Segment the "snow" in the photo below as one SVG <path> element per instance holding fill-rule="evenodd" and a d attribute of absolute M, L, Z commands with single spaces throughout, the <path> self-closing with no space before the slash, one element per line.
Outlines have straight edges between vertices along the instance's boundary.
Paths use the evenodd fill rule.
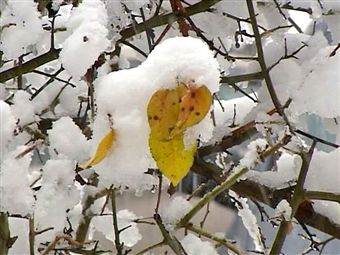
<path fill-rule="evenodd" d="M 1 147 L 0 154 L 0 161 L 1 163 L 4 159 L 4 158 L 8 151 L 8 147 L 10 143 L 14 136 L 14 131 L 16 127 L 16 120 L 11 110 L 10 106 L 6 103 L 4 101 L 0 100 L 0 123 L 1 121 L 0 130 L 0 149 Z"/>
<path fill-rule="evenodd" d="M 198 237 L 190 233 L 189 232 L 181 241 L 181 243 L 184 249 L 187 253 L 189 255 L 208 255 L 206 254 L 213 255 L 218 255 L 217 251 L 215 250 L 213 244 L 208 241 L 203 241 Z"/>
<path fill-rule="evenodd" d="M 92 143 L 94 147 L 111 126 L 108 118 L 108 114 L 112 115 L 113 126 L 118 136 L 113 146 L 112 153 L 99 164 L 95 168 L 100 176 L 100 181 L 105 187 L 113 183 L 116 186 L 128 186 L 134 189 L 149 189 L 158 181 L 151 176 L 143 174 L 150 166 L 154 168 L 155 164 L 150 154 L 148 144 L 149 129 L 146 112 L 148 102 L 154 92 L 162 88 L 173 88 L 181 81 L 186 82 L 193 79 L 197 85 L 205 84 L 212 93 L 219 90 L 219 72 L 218 65 L 207 45 L 200 40 L 189 37 L 177 37 L 166 40 L 158 45 L 141 65 L 135 68 L 111 73 L 95 81 L 97 92 L 96 100 L 98 108 L 97 116 L 93 126 L 93 136 Z M 208 113 L 205 118 L 197 125 L 188 129 L 185 138 L 186 143 L 193 144 L 199 136 L 202 141 L 207 141 L 211 138 L 213 130 L 213 124 Z"/>
<path fill-rule="evenodd" d="M 10 228 L 10 232 L 11 236 L 15 236 L 19 237 L 17 239 L 9 250 L 8 254 L 11 255 L 26 254 L 29 249 L 29 242 L 27 236 L 29 236 L 29 223 L 27 219 L 25 219 L 9 217 L 8 219 Z"/>
<path fill-rule="evenodd" d="M 243 198 L 237 195 L 234 191 L 230 190 L 229 191 L 230 195 L 236 199 L 240 204 L 236 203 L 235 204 L 238 210 L 238 214 L 241 218 L 244 226 L 247 230 L 254 243 L 255 249 L 257 251 L 263 252 L 265 249 L 263 242 L 262 242 L 260 229 L 255 216 L 249 207 L 248 200 L 247 198 Z"/>
<path fill-rule="evenodd" d="M 181 196 L 176 196 L 165 203 L 161 206 L 160 210 L 160 214 L 163 222 L 165 226 L 169 231 L 174 230 L 176 224 L 192 207 L 191 203 Z"/>
<path fill-rule="evenodd" d="M 290 206 L 287 200 L 284 199 L 280 201 L 280 202 L 276 207 L 274 215 L 275 218 L 282 218 L 286 221 L 290 221 L 291 219 L 292 208 Z"/>
<path fill-rule="evenodd" d="M 334 202 L 318 200 L 319 201 L 313 201 L 313 209 L 317 212 L 325 216 L 331 220 L 333 222 L 338 225 L 340 225 L 340 220 L 339 216 L 340 212 L 340 204 L 336 202 Z"/>
<path fill-rule="evenodd" d="M 277 162 L 277 171 L 267 171 L 263 172 L 255 171 L 250 171 L 245 174 L 245 178 L 252 180 L 269 187 L 276 188 L 282 188 L 287 187 L 295 183 L 297 179 L 298 174 L 300 170 L 302 161 L 300 157 L 296 155 L 293 155 L 283 152 Z"/>
<path fill-rule="evenodd" d="M 327 152 L 319 151 L 318 150 L 314 151 L 313 155 L 308 172 L 304 185 L 305 189 L 315 191 L 326 191 L 336 193 L 340 193 L 340 184 L 339 186 L 340 178 L 340 148 L 338 148 L 328 153 Z"/>
<path fill-rule="evenodd" d="M 4 53 L 4 57 L 9 60 L 12 59 L 16 59 L 23 54 L 26 53 L 27 47 L 34 44 L 38 42 L 43 32 L 37 9 L 37 4 L 32 1 L 26 1 L 8 0 L 7 3 L 8 4 L 5 9 L 1 14 L 0 20 L 1 34 L 0 50 Z"/>
<path fill-rule="evenodd" d="M 329 54 L 333 51 L 333 47 L 326 47 L 317 52 L 316 54 L 309 62 L 305 64 L 310 70 L 305 70 L 305 74 L 306 74 L 300 87 L 293 97 L 292 106 L 292 110 L 298 114 L 302 114 L 307 112 L 316 114 L 322 117 L 332 118 L 340 116 L 340 75 L 337 69 L 333 67 L 338 66 L 340 59 L 340 53 L 330 58 Z"/>
<path fill-rule="evenodd" d="M 61 159 L 57 160 L 48 160 L 44 166 L 43 169 L 41 188 L 36 195 L 37 201 L 35 207 L 35 224 L 37 229 L 40 230 L 53 226 L 53 230 L 47 232 L 43 235 L 39 235 L 39 239 L 42 243 L 43 240 L 48 241 L 52 240 L 55 234 L 63 231 L 64 227 L 68 226 L 66 220 L 67 209 L 72 209 L 78 202 L 80 198 L 79 192 L 74 184 L 75 168 L 75 163 L 70 160 L 64 160 Z"/>
<path fill-rule="evenodd" d="M 90 68 L 101 54 L 111 45 L 108 39 L 107 40 L 108 31 L 106 27 L 107 21 L 107 16 L 104 4 L 98 0 L 87 0 L 82 3 L 71 15 L 67 23 L 67 29 L 73 33 L 64 41 L 62 50 L 60 53 L 60 60 L 64 68 L 69 72 L 71 76 L 79 78 L 85 74 L 88 68 Z"/>
<path fill-rule="evenodd" d="M 52 129 L 48 131 L 49 137 L 50 147 L 51 151 L 56 150 L 59 158 L 65 158 L 79 162 L 83 162 L 88 159 L 90 155 L 90 151 L 89 144 L 85 137 L 82 133 L 80 129 L 73 121 L 70 117 L 62 117 L 53 123 Z"/>
<path fill-rule="evenodd" d="M 126 228 L 125 230 L 121 232 L 119 236 L 121 241 L 124 245 L 128 247 L 132 247 L 140 241 L 142 237 L 136 224 L 138 223 L 132 222 L 138 218 L 134 213 L 126 209 L 117 212 L 118 228 L 119 230 Z M 93 234 L 97 231 L 103 233 L 108 240 L 115 241 L 115 237 L 113 229 L 113 220 L 112 215 L 103 215 L 101 216 L 97 216 L 92 219 L 91 224 L 91 230 Z"/>
<path fill-rule="evenodd" d="M 29 166 L 31 162 L 31 153 L 26 154 L 25 156 L 18 159 L 14 158 L 25 149 L 25 146 L 22 146 L 11 152 L 9 156 L 1 163 L 0 168 L 0 194 L 1 196 L 0 211 L 5 212 L 12 214 L 19 214 L 25 216 L 33 212 L 33 207 L 34 203 L 33 192 L 29 185 L 30 185 L 28 177 Z"/>
<path fill-rule="evenodd" d="M 23 126 L 30 123 L 34 122 L 36 117 L 34 107 L 30 100 L 30 94 L 29 94 L 25 91 L 22 90 L 15 93 L 13 100 L 14 104 L 11 108 L 15 117 L 20 120 L 19 121 L 20 126 Z"/>
<path fill-rule="evenodd" d="M 259 153 L 265 149 L 268 145 L 265 139 L 263 139 L 261 138 L 251 142 L 250 143 L 247 147 L 248 149 L 246 153 L 242 159 L 240 161 L 240 166 L 243 166 L 248 168 L 249 169 L 250 169 L 260 160 L 259 155 L 260 157 Z"/>

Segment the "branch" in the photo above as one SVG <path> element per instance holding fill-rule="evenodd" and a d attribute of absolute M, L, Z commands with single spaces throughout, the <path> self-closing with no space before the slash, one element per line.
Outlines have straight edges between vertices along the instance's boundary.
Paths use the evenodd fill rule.
<path fill-rule="evenodd" d="M 232 76 L 227 76 L 221 77 L 221 83 L 225 83 L 232 84 L 245 81 L 257 80 L 261 80 L 263 79 L 263 75 L 262 72 L 258 72 L 254 73 L 244 74 Z"/>
<path fill-rule="evenodd" d="M 120 34 L 123 39 L 129 38 L 140 33 L 144 32 L 145 30 L 164 25 L 171 24 L 176 21 L 180 18 L 178 14 L 176 13 L 171 13 L 167 14 L 158 16 L 155 16 L 149 19 L 144 22 L 134 25 L 132 27 L 125 29 L 120 32 Z M 185 10 L 187 16 L 191 16 L 193 15 L 207 10 L 212 6 L 217 3 L 221 1 L 222 0 L 203 0 L 191 6 L 183 9 Z"/>
<path fill-rule="evenodd" d="M 117 191 L 113 188 L 111 191 L 111 199 L 112 209 L 113 223 L 115 238 L 115 246 L 117 251 L 117 255 L 122 255 L 123 253 L 124 244 L 120 242 L 120 231 L 118 227 L 118 223 L 116 211 L 116 206 L 115 191 Z"/>
<path fill-rule="evenodd" d="M 270 95 L 272 101 L 277 111 L 282 117 L 294 135 L 294 131 L 291 126 L 286 115 L 285 116 L 284 110 L 276 94 L 271 78 L 269 74 L 269 71 L 266 65 L 262 46 L 261 37 L 260 33 L 259 32 L 255 13 L 252 0 L 247 0 L 247 4 L 251 22 L 252 27 L 254 34 L 258 57 L 258 61 L 261 67 L 262 73 L 267 86 L 268 91 Z"/>
<path fill-rule="evenodd" d="M 20 75 L 25 74 L 31 72 L 36 68 L 47 63 L 56 59 L 58 59 L 60 51 L 60 49 L 51 49 L 50 51 L 28 61 L 19 66 L 14 67 L 6 70 L 0 73 L 0 83 L 4 83 L 6 81 L 14 78 Z"/>
<path fill-rule="evenodd" d="M 164 244 L 167 244 L 173 251 L 176 255 L 178 255 L 187 254 L 180 243 L 175 236 L 171 236 L 171 235 L 165 228 L 162 222 L 161 218 L 159 214 L 155 214 L 154 217 L 155 221 L 159 228 L 164 239 Z"/>
<path fill-rule="evenodd" d="M 294 189 L 294 192 L 290 202 L 290 206 L 292 209 L 291 215 L 291 219 L 294 217 L 299 208 L 300 203 L 303 201 L 304 197 L 304 188 L 303 188 L 309 167 L 315 147 L 317 142 L 313 140 L 313 143 L 307 154 L 304 152 L 301 153 L 302 163 L 301 169 L 298 178 L 296 186 Z M 283 245 L 288 231 L 288 227 L 291 221 L 287 221 L 283 218 L 277 231 L 272 245 L 269 254 L 270 255 L 280 254 Z"/>
<path fill-rule="evenodd" d="M 246 254 L 246 253 L 236 246 L 234 245 L 232 241 L 226 240 L 228 239 L 218 237 L 208 232 L 207 232 L 200 228 L 196 227 L 195 226 L 191 224 L 187 224 L 185 227 L 185 229 L 187 229 L 198 234 L 200 235 L 198 236 L 203 236 L 208 238 L 226 247 L 234 253 L 241 255 L 242 254 Z"/>
<path fill-rule="evenodd" d="M 340 203 L 340 193 L 327 192 L 319 191 L 305 191 L 304 194 L 305 198 L 311 200 L 323 200 L 336 202 Z"/>
<path fill-rule="evenodd" d="M 232 185 L 230 189 L 234 191 L 241 196 L 266 204 L 272 208 L 276 208 L 276 207 L 282 199 L 287 199 L 290 195 L 295 186 L 289 186 L 289 185 L 278 188 L 260 183 L 258 181 L 261 177 L 261 173 L 257 173 L 260 174 L 253 179 L 251 178 L 240 180 Z M 329 217 L 317 212 L 312 209 L 312 211 L 307 213 L 302 210 L 297 210 L 295 217 L 298 220 L 318 230 L 340 239 L 340 225 L 335 224 Z M 194 164 L 190 170 L 208 179 L 212 179 L 218 183 L 223 182 L 223 170 L 214 164 L 195 159 Z"/>
<path fill-rule="evenodd" d="M 7 254 L 9 249 L 10 233 L 8 221 L 8 217 L 6 213 L 1 212 L 0 215 L 0 254 L 4 254 L 5 255 Z"/>
<path fill-rule="evenodd" d="M 205 194 L 192 208 L 182 219 L 178 222 L 177 227 L 184 227 L 199 210 L 205 206 L 208 202 L 212 200 L 218 195 L 231 186 L 235 183 L 237 182 L 238 178 L 245 174 L 248 170 L 248 168 L 244 167 L 242 167 L 238 169 L 219 185 L 217 186 L 211 191 Z"/>

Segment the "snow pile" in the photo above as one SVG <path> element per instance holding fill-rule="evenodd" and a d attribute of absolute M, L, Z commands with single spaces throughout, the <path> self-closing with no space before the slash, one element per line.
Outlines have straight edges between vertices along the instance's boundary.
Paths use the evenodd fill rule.
<path fill-rule="evenodd" d="M 70 117 L 63 117 L 53 123 L 52 129 L 48 131 L 51 151 L 56 150 L 59 158 L 66 158 L 71 160 L 75 160 L 79 162 L 85 161 L 89 156 L 89 147 L 88 142 L 78 126 L 77 127 Z"/>
<path fill-rule="evenodd" d="M 267 148 L 268 144 L 266 140 L 261 138 L 251 142 L 247 147 L 248 149 L 246 153 L 242 159 L 240 161 L 240 166 L 243 166 L 249 168 L 247 169 L 251 169 L 260 159 L 260 157 L 259 153 L 260 153 L 265 149 Z"/>
<path fill-rule="evenodd" d="M 236 203 L 234 204 L 236 205 L 238 210 L 238 214 L 241 218 L 244 226 L 247 230 L 254 243 L 255 249 L 257 251 L 263 252 L 265 249 L 263 242 L 262 242 L 260 229 L 255 216 L 249 207 L 247 198 L 243 198 L 237 195 L 234 191 L 230 190 L 229 191 L 230 195 L 236 199 L 240 204 Z"/>
<path fill-rule="evenodd" d="M 36 117 L 35 114 L 34 107 L 31 101 L 30 100 L 30 95 L 26 91 L 20 90 L 15 93 L 14 98 L 13 100 L 14 104 L 11 108 L 13 112 L 13 113 L 19 121 L 20 126 L 22 126 L 26 124 L 28 124 L 34 121 Z"/>
<path fill-rule="evenodd" d="M 113 146 L 112 152 L 98 167 L 98 172 L 101 181 L 106 187 L 113 183 L 116 186 L 126 186 L 137 189 L 147 189 L 157 182 L 151 176 L 143 174 L 148 168 L 156 166 L 150 155 L 148 143 L 149 129 L 147 117 L 147 104 L 153 93 L 162 88 L 175 88 L 179 82 L 186 82 L 193 79 L 197 85 L 205 84 L 212 93 L 219 90 L 219 74 L 218 65 L 207 45 L 198 39 L 190 38 L 176 37 L 167 40 L 156 47 L 143 64 L 136 68 L 111 73 L 94 82 L 97 90 L 97 96 L 96 100 L 98 108 L 97 116 L 93 128 L 93 148 L 110 128 L 110 117 L 117 134 L 117 139 Z M 213 124 L 208 113 L 205 118 L 197 125 L 188 129 L 185 138 L 187 143 L 190 138 L 196 138 L 188 142 L 192 143 L 199 136 L 202 141 L 207 141 L 212 137 Z"/>
<path fill-rule="evenodd" d="M 10 59 L 16 59 L 23 54 L 26 53 L 26 48 L 38 42 L 43 32 L 37 9 L 37 4 L 33 1 L 26 1 L 8 0 L 5 10 L 1 13 L 0 22 L 1 33 L 0 50 L 4 53 L 4 57 L 9 60 Z"/>
<path fill-rule="evenodd" d="M 160 214 L 162 218 L 162 220 L 165 226 L 168 230 L 173 230 L 176 224 L 192 207 L 192 206 L 189 201 L 188 201 L 184 198 L 180 196 L 177 196 L 170 200 L 168 204 L 163 205 L 160 210 Z"/>
<path fill-rule="evenodd" d="M 0 168 L 0 212 L 7 212 L 13 214 L 27 215 L 32 213 L 34 203 L 33 192 L 29 185 L 30 185 L 28 177 L 28 171 L 31 160 L 31 154 L 27 154 L 23 157 L 19 159 L 16 159 L 15 156 L 22 152 L 25 146 L 23 146 L 12 152 L 10 156 L 1 163 Z"/>
<path fill-rule="evenodd" d="M 14 136 L 14 131 L 16 127 L 16 120 L 12 114 L 10 106 L 6 103 L 4 101 L 0 100 L 0 123 L 1 121 L 0 130 L 0 149 L 1 147 L 0 154 L 0 161 L 1 163 L 4 159 L 5 155 L 7 154 L 10 143 Z"/>
<path fill-rule="evenodd" d="M 44 166 L 43 171 L 41 187 L 36 196 L 37 200 L 35 210 L 35 221 L 36 227 L 40 230 L 53 226 L 54 227 L 53 231 L 49 231 L 43 236 L 44 240 L 49 241 L 54 238 L 54 234 L 59 231 L 63 231 L 64 227 L 67 227 L 66 214 L 67 210 L 73 208 L 78 202 L 80 198 L 79 192 L 74 184 L 74 180 L 75 172 L 74 174 L 75 163 L 70 160 L 63 160 L 48 160 Z"/>
<path fill-rule="evenodd" d="M 198 237 L 190 233 L 189 232 L 181 241 L 181 243 L 184 249 L 187 253 L 189 255 L 208 255 L 206 254 L 213 255 L 218 255 L 218 254 L 211 242 L 205 241 L 203 241 Z"/>
<path fill-rule="evenodd" d="M 126 209 L 117 212 L 118 229 L 120 230 L 124 229 L 119 236 L 120 240 L 124 245 L 128 247 L 132 247 L 138 242 L 142 239 L 142 237 L 136 224 L 138 223 L 132 222 L 138 218 L 134 213 Z M 112 215 L 104 215 L 98 216 L 93 218 L 91 222 L 91 230 L 93 235 L 96 230 L 104 234 L 107 239 L 113 242 L 115 241 L 115 237 L 113 229 Z"/>
<path fill-rule="evenodd" d="M 74 11 L 66 24 L 68 30 L 72 31 L 72 34 L 65 40 L 60 56 L 60 60 L 66 70 L 74 77 L 80 77 L 85 74 L 87 69 L 98 59 L 99 55 L 105 51 L 110 45 L 108 38 L 107 40 L 108 31 L 106 27 L 107 23 L 107 15 L 105 6 L 101 0 L 86 0 L 78 7 Z"/>
<path fill-rule="evenodd" d="M 291 219 L 292 208 L 290 206 L 287 200 L 283 199 L 285 200 L 280 201 L 280 203 L 276 206 L 275 213 L 274 212 L 275 216 L 273 217 L 278 218 L 282 218 L 286 221 L 290 221 Z"/>
<path fill-rule="evenodd" d="M 296 155 L 293 155 L 283 152 L 277 162 L 277 171 L 264 171 L 266 172 L 250 171 L 245 174 L 246 178 L 252 180 L 269 187 L 276 188 L 281 188 L 286 187 L 295 183 L 297 179 L 298 174 L 301 168 L 302 161 L 300 157 Z"/>

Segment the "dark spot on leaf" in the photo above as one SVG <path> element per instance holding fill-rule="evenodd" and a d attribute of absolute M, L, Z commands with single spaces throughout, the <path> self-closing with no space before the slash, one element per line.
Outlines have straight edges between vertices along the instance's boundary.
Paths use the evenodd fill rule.
<path fill-rule="evenodd" d="M 159 118 L 156 114 L 153 118 L 154 120 L 158 120 Z"/>
<path fill-rule="evenodd" d="M 185 110 L 184 106 L 183 108 L 182 106 L 181 111 L 184 112 Z"/>
<path fill-rule="evenodd" d="M 190 112 L 194 111 L 194 106 L 190 106 L 189 110 Z"/>
<path fill-rule="evenodd" d="M 178 102 L 181 103 L 182 101 L 181 97 Z"/>
<path fill-rule="evenodd" d="M 195 115 L 198 116 L 200 115 L 200 112 L 195 112 Z"/>

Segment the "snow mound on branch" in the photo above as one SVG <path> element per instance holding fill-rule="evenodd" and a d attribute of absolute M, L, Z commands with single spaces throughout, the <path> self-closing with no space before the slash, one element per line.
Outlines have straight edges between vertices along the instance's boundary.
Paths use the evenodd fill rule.
<path fill-rule="evenodd" d="M 88 142 L 78 126 L 77 126 L 70 117 L 63 117 L 53 123 L 52 129 L 48 131 L 50 144 L 51 148 L 57 150 L 59 157 L 65 157 L 72 160 L 76 160 L 79 162 L 85 161 L 89 156 L 89 149 Z"/>
<path fill-rule="evenodd" d="M 28 176 L 29 166 L 31 162 L 31 153 L 27 154 L 23 157 L 19 159 L 16 159 L 15 156 L 22 152 L 25 146 L 21 146 L 16 150 L 11 153 L 8 158 L 1 162 L 0 169 L 0 212 L 7 212 L 11 214 L 17 214 L 26 215 L 32 213 L 34 203 L 33 192 L 29 185 L 29 181 Z"/>
<path fill-rule="evenodd" d="M 96 100 L 98 108 L 97 116 L 93 128 L 93 149 L 110 127 L 110 117 L 113 121 L 113 127 L 116 131 L 117 137 L 110 155 L 98 165 L 98 174 L 103 185 L 108 186 L 112 183 L 116 186 L 128 187 L 140 190 L 150 189 L 158 181 L 153 177 L 144 173 L 147 169 L 156 166 L 150 154 L 148 145 L 149 129 L 147 117 L 147 104 L 153 93 L 162 88 L 175 88 L 179 82 L 186 82 L 193 79 L 197 85 L 205 84 L 212 93 L 219 90 L 219 66 L 208 46 L 199 39 L 188 37 L 176 37 L 167 40 L 156 47 L 143 64 L 136 68 L 111 73 L 99 79 L 95 83 L 97 94 Z M 193 142 L 193 138 L 199 138 L 204 142 L 211 138 L 214 126 L 208 113 L 205 118 L 197 125 L 187 130 L 185 141 Z"/>
<path fill-rule="evenodd" d="M 2 29 L 1 34 L 0 50 L 4 52 L 4 57 L 7 59 L 16 59 L 20 56 L 26 53 L 26 47 L 34 44 L 38 42 L 43 32 L 37 9 L 37 4 L 32 1 L 26 1 L 8 0 L 7 5 L 0 18 L 0 28 Z"/>
<path fill-rule="evenodd" d="M 118 229 L 120 230 L 124 229 L 119 236 L 121 241 L 124 245 L 128 247 L 132 247 L 136 244 L 142 239 L 142 235 L 140 233 L 137 224 L 133 221 L 138 218 L 134 213 L 126 209 L 117 212 Z M 115 234 L 112 228 L 112 215 L 102 215 L 93 218 L 91 222 L 91 228 L 92 234 L 95 234 L 95 231 L 98 231 L 104 234 L 107 239 L 113 242 L 115 241 Z"/>
<path fill-rule="evenodd" d="M 169 231 L 173 230 L 176 224 L 192 207 L 192 206 L 189 201 L 188 201 L 184 198 L 180 196 L 179 196 L 172 199 L 168 203 L 161 207 L 160 212 L 160 214 L 162 218 L 162 220 L 165 225 L 165 226 Z"/>
<path fill-rule="evenodd" d="M 0 123 L 1 121 L 0 130 L 0 149 L 1 147 L 0 154 L 0 162 L 2 162 L 3 161 L 5 156 L 8 151 L 8 147 L 10 143 L 10 142 L 14 136 L 14 131 L 16 127 L 16 120 L 13 115 L 10 106 L 5 102 L 1 100 L 0 101 Z"/>
<path fill-rule="evenodd" d="M 74 77 L 80 77 L 86 73 L 87 69 L 91 67 L 98 58 L 100 54 L 104 52 L 109 47 L 110 43 L 108 39 L 107 40 L 108 31 L 106 27 L 107 21 L 107 13 L 104 4 L 98 0 L 88 0 L 83 2 L 81 6 L 75 9 L 67 23 L 67 29 L 72 31 L 72 34 L 67 38 L 63 44 L 63 48 L 60 54 L 60 60 L 66 70 Z"/>
<path fill-rule="evenodd" d="M 189 255 L 208 255 L 206 254 L 213 255 L 218 255 L 217 251 L 216 251 L 211 243 L 207 241 L 203 241 L 198 237 L 190 233 L 189 232 L 181 241 L 181 243 L 184 249 L 188 254 Z"/>

